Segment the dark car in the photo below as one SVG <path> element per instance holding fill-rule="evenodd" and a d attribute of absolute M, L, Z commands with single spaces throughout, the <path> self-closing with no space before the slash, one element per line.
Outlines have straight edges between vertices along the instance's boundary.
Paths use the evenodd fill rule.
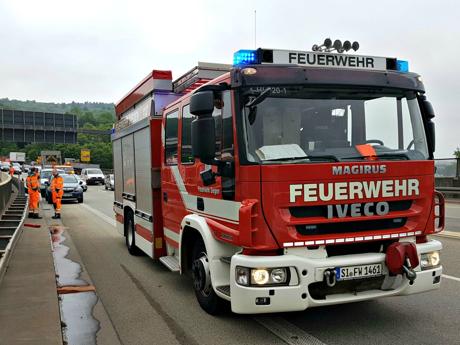
<path fill-rule="evenodd" d="M 83 202 L 83 189 L 80 182 L 74 175 L 64 174 L 59 175 L 62 176 L 64 184 L 64 193 L 61 200 L 77 200 L 79 204 Z M 49 182 L 46 182 L 47 186 L 46 191 L 46 199 L 51 205 L 52 201 L 52 194 L 50 189 L 50 185 L 52 181 L 53 177 L 51 177 Z"/>

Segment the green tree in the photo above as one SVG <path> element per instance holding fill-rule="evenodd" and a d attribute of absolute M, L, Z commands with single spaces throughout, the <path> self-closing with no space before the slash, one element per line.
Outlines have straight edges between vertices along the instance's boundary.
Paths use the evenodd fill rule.
<path fill-rule="evenodd" d="M 4 142 L 0 142 L 0 156 L 9 157 L 9 153 L 11 152 L 15 152 L 20 151 L 18 147 L 15 143 Z"/>
<path fill-rule="evenodd" d="M 460 158 L 460 147 L 456 147 L 458 148 L 453 152 L 455 153 L 453 153 L 456 158 Z"/>

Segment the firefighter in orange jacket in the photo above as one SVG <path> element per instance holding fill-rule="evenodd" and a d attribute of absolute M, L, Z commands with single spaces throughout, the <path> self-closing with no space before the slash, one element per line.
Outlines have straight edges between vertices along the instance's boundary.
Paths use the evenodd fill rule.
<path fill-rule="evenodd" d="M 13 165 L 14 164 L 10 164 L 9 173 L 12 178 L 13 176 L 15 171 Z"/>
<path fill-rule="evenodd" d="M 28 190 L 29 198 L 29 213 L 28 218 L 42 219 L 39 215 L 39 209 L 40 187 L 40 181 L 35 173 L 35 168 L 30 168 L 29 175 L 26 180 L 26 185 Z"/>
<path fill-rule="evenodd" d="M 52 194 L 52 200 L 54 205 L 55 211 L 55 215 L 51 218 L 56 219 L 60 219 L 61 217 L 60 213 L 61 211 L 61 204 L 63 193 L 63 186 L 64 188 L 63 178 L 61 177 L 56 169 L 53 169 L 53 178 L 51 181 L 51 187 L 50 187 Z"/>

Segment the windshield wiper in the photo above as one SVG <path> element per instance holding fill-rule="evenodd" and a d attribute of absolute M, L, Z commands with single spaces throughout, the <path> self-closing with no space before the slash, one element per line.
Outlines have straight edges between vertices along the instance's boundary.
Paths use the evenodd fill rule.
<path fill-rule="evenodd" d="M 257 105 L 264 101 L 268 96 L 271 90 L 272 89 L 268 88 L 262 92 L 252 100 L 245 104 L 246 105 L 244 106 L 249 108 L 248 116 L 248 120 L 250 125 L 253 125 L 255 121 L 257 113 Z"/>
<path fill-rule="evenodd" d="M 365 155 L 346 157 L 342 157 L 342 160 L 355 159 L 357 159 L 362 158 L 362 159 L 375 157 L 380 158 L 394 158 L 399 159 L 403 158 L 405 160 L 410 160 L 410 158 L 406 153 L 400 152 L 383 152 L 385 153 L 381 153 L 373 155 Z"/>
<path fill-rule="evenodd" d="M 289 161 L 301 161 L 305 160 L 312 161 L 328 161 L 339 162 L 339 160 L 336 156 L 332 155 L 317 155 L 313 156 L 311 155 L 307 155 L 309 156 L 301 157 L 290 157 L 271 159 L 266 159 L 261 162 L 268 162 Z"/>
<path fill-rule="evenodd" d="M 246 104 L 245 106 L 251 108 L 256 106 L 266 99 L 268 96 L 269 92 L 271 92 L 271 90 L 272 89 L 268 88 L 262 92 L 257 96 Z"/>
<path fill-rule="evenodd" d="M 308 155 L 307 159 L 308 158 L 311 160 L 317 160 L 319 161 L 324 160 L 337 162 L 341 161 L 334 155 Z"/>

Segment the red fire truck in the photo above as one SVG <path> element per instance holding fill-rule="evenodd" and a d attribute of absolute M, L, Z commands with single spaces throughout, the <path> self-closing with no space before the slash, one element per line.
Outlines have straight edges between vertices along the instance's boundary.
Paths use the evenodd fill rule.
<path fill-rule="evenodd" d="M 125 237 L 128 251 L 132 254 L 144 253 L 167 267 L 190 277 L 199 303 L 206 312 L 215 314 L 230 304 L 234 313 L 261 313 L 297 311 L 312 307 L 418 293 L 439 288 L 442 271 L 440 260 L 441 243 L 429 236 L 444 228 L 444 201 L 442 195 L 435 191 L 433 153 L 435 148 L 434 111 L 426 96 L 420 76 L 408 71 L 408 62 L 393 58 L 340 54 L 316 47 L 313 52 L 269 49 L 242 50 L 235 53 L 233 65 L 201 63 L 173 82 L 171 72 L 154 70 L 116 104 L 117 122 L 112 133 L 115 182 L 114 208 L 118 231 Z"/>

